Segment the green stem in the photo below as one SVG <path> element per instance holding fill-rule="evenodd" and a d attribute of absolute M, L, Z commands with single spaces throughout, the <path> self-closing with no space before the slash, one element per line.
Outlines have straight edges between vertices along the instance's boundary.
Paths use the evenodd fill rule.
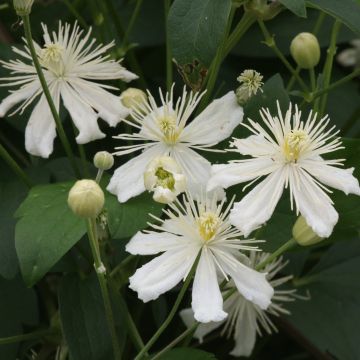
<path fill-rule="evenodd" d="M 36 52 L 33 41 L 31 32 L 30 19 L 28 15 L 22 17 L 23 22 L 24 26 L 25 35 L 27 42 L 35 68 L 45 96 L 51 111 L 53 117 L 55 121 L 59 137 L 62 143 L 66 153 L 73 168 L 75 175 L 80 179 L 80 173 L 78 168 L 69 142 L 67 138 L 60 118 L 57 110 L 54 103 L 51 95 L 39 61 Z"/>
<path fill-rule="evenodd" d="M 33 185 L 32 181 L 28 176 L 21 168 L 8 152 L 0 143 L 0 155 L 3 159 L 9 166 L 25 184 L 27 186 L 28 186 L 30 189 Z"/>
<path fill-rule="evenodd" d="M 189 335 L 193 333 L 195 331 L 199 324 L 200 323 L 196 322 L 195 323 L 181 334 L 176 338 L 172 341 L 164 348 L 154 356 L 150 359 L 153 360 L 158 359 L 167 352 L 175 346 L 181 341 Z"/>
<path fill-rule="evenodd" d="M 0 142 L 1 142 L 16 156 L 18 160 L 22 162 L 22 163 L 25 167 L 29 167 L 31 164 L 30 162 L 24 154 L 0 131 Z"/>
<path fill-rule="evenodd" d="M 265 39 L 265 43 L 268 47 L 272 49 L 274 53 L 275 53 L 285 66 L 295 78 L 298 82 L 299 84 L 306 93 L 310 92 L 309 91 L 307 86 L 293 67 L 282 53 L 278 47 L 277 46 L 275 41 L 274 36 L 270 35 L 270 34 L 263 21 L 259 20 L 258 19 L 258 23 L 263 34 Z"/>
<path fill-rule="evenodd" d="M 111 279 L 113 277 L 129 263 L 134 259 L 137 257 L 134 255 L 129 255 L 111 271 L 110 275 Z"/>
<path fill-rule="evenodd" d="M 336 53 L 336 43 L 338 34 L 341 26 L 341 22 L 339 20 L 335 20 L 332 30 L 329 47 L 327 51 L 327 55 L 323 70 L 323 88 L 329 87 L 331 78 L 333 63 L 334 57 Z M 326 109 L 327 100 L 328 96 L 327 92 L 323 94 L 323 95 L 320 101 L 320 117 L 323 115 Z"/>
<path fill-rule="evenodd" d="M 172 58 L 172 54 L 170 45 L 169 34 L 167 23 L 168 15 L 170 7 L 171 0 L 164 0 L 164 8 L 165 22 L 166 42 L 166 77 L 167 91 L 170 92 L 173 81 L 173 77 Z"/>
<path fill-rule="evenodd" d="M 123 46 L 125 47 L 128 42 L 128 39 L 130 34 L 132 30 L 141 8 L 142 2 L 144 0 L 137 0 L 136 3 L 135 7 L 129 22 L 123 38 Z"/>
<path fill-rule="evenodd" d="M 141 360 L 145 354 L 152 346 L 157 340 L 170 323 L 175 315 L 186 292 L 189 286 L 196 269 L 201 253 L 201 249 L 194 263 L 183 285 L 173 306 L 169 314 L 163 323 L 153 336 L 135 358 L 135 360 Z"/>
<path fill-rule="evenodd" d="M 311 90 L 312 92 L 316 92 L 317 88 L 316 79 L 315 71 L 314 68 L 310 68 L 312 69 L 309 69 L 310 80 L 311 86 Z M 318 112 L 319 101 L 315 99 L 313 107 L 314 112 Z"/>
<path fill-rule="evenodd" d="M 4 345 L 8 344 L 19 343 L 25 341 L 39 339 L 45 336 L 48 336 L 53 334 L 57 332 L 56 331 L 52 329 L 47 329 L 45 330 L 41 330 L 26 334 L 18 335 L 9 337 L 1 338 L 0 339 L 0 345 Z"/>
<path fill-rule="evenodd" d="M 103 263 L 101 259 L 98 241 L 96 234 L 96 219 L 87 219 L 87 230 L 91 249 L 94 261 L 94 265 L 100 286 L 103 299 L 104 305 L 108 326 L 110 333 L 112 341 L 114 356 L 115 360 L 121 360 L 121 352 L 117 337 L 115 323 L 111 303 L 110 297 L 105 276 L 106 270 Z"/>
<path fill-rule="evenodd" d="M 299 287 L 305 286 L 316 281 L 317 280 L 317 276 L 315 275 L 311 276 L 307 276 L 299 278 L 294 278 L 292 281 L 293 286 L 298 288 Z"/>

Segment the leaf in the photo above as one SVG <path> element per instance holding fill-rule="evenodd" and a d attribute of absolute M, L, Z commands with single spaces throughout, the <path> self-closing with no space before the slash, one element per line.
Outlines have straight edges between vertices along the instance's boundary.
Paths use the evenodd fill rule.
<path fill-rule="evenodd" d="M 351 360 L 360 358 L 360 344 L 358 340 L 358 331 L 360 320 L 359 306 L 360 302 L 360 254 L 359 239 L 334 244 L 308 275 L 308 284 L 305 289 L 310 290 L 311 300 L 300 300 L 288 305 L 291 315 L 288 319 L 297 329 L 320 349 L 325 352 L 329 352 L 337 358 L 343 360 Z"/>
<path fill-rule="evenodd" d="M 68 345 L 70 354 L 73 359 L 80 360 L 98 359 L 99 360 L 109 360 L 113 359 L 112 347 L 110 334 L 107 325 L 105 311 L 97 278 L 94 272 L 92 276 L 84 280 L 72 275 L 66 276 L 63 280 L 59 292 L 59 300 L 60 316 L 65 338 Z"/>
<path fill-rule="evenodd" d="M 358 1 L 352 0 L 344 0 L 340 1 L 336 0 L 307 0 L 307 4 L 314 7 L 319 9 L 332 16 L 338 19 L 342 22 L 352 30 L 359 35 L 360 33 L 360 5 Z"/>
<path fill-rule="evenodd" d="M 296 15 L 300 17 L 306 18 L 306 9 L 305 0 L 279 0 L 282 5 L 283 5 Z"/>
<path fill-rule="evenodd" d="M 215 355 L 204 351 L 190 348 L 176 348 L 172 350 L 164 354 L 164 355 L 158 358 L 161 360 L 181 360 L 185 359 L 198 360 L 214 360 L 216 359 Z"/>
<path fill-rule="evenodd" d="M 68 193 L 73 183 L 63 183 L 39 186 L 32 188 L 28 196 L 17 211 L 16 216 L 18 219 L 15 230 L 15 244 L 22 274 L 26 284 L 32 286 L 46 274 L 80 239 L 86 233 L 86 228 L 84 220 L 75 216 L 69 208 L 67 204 L 67 199 Z"/>

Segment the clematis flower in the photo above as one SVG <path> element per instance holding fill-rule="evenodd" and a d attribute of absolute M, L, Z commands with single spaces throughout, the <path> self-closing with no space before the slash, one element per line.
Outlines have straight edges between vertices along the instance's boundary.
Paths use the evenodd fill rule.
<path fill-rule="evenodd" d="M 125 117 L 129 114 L 129 110 L 121 104 L 120 98 L 106 90 L 114 87 L 94 82 L 98 80 L 106 80 L 121 79 L 125 81 L 130 81 L 138 77 L 134 74 L 128 71 L 117 61 L 110 60 L 108 55 L 104 55 L 108 49 L 114 46 L 114 41 L 108 44 L 95 46 L 95 39 L 90 39 L 91 28 L 85 36 L 76 23 L 71 30 L 70 24 L 62 25 L 60 21 L 57 33 L 49 34 L 47 27 L 42 25 L 44 33 L 44 47 L 35 43 L 35 47 L 53 100 L 58 111 L 60 106 L 60 99 L 70 115 L 79 132 L 76 140 L 80 145 L 106 136 L 99 128 L 97 121 L 99 117 L 103 119 L 111 126 L 115 126 Z M 12 113 L 22 112 L 37 99 L 37 103 L 33 110 L 26 128 L 25 136 L 26 150 L 33 155 L 46 158 L 53 152 L 53 142 L 56 135 L 56 126 L 33 64 L 27 44 L 25 42 L 25 51 L 14 47 L 12 51 L 21 56 L 23 60 L 0 61 L 3 67 L 11 71 L 13 76 L 0 79 L 5 82 L 0 86 L 15 87 L 20 86 L 0 103 L 0 117 L 4 117 L 6 113 L 16 105 L 20 104 Z"/>
<path fill-rule="evenodd" d="M 130 288 L 137 292 L 139 298 L 145 302 L 156 299 L 186 278 L 200 252 L 200 256 L 195 274 L 192 292 L 192 308 L 194 312 L 195 319 L 201 322 L 221 321 L 228 315 L 223 309 L 223 301 L 218 282 L 218 275 L 222 274 L 226 279 L 232 278 L 236 287 L 243 296 L 256 304 L 262 309 L 266 309 L 270 304 L 270 300 L 274 291 L 265 278 L 265 274 L 258 272 L 243 264 L 238 258 L 241 254 L 238 250 L 255 250 L 253 244 L 257 240 L 240 240 L 241 232 L 231 226 L 228 219 L 228 214 L 231 204 L 223 213 L 224 200 L 217 205 L 215 194 L 211 199 L 205 198 L 196 203 L 188 194 L 181 205 L 179 201 L 169 204 L 169 210 L 163 211 L 169 219 L 159 220 L 161 225 L 152 225 L 156 231 L 138 232 L 126 246 L 126 250 L 132 254 L 149 255 L 163 253 L 138 269 L 130 279 Z"/>
<path fill-rule="evenodd" d="M 257 227 L 269 220 L 285 188 L 289 188 L 290 194 L 291 210 L 295 202 L 297 213 L 301 213 L 312 230 L 321 237 L 329 237 L 338 219 L 338 214 L 334 208 L 331 199 L 325 192 L 331 192 L 327 186 L 341 190 L 347 194 L 353 194 L 360 195 L 359 181 L 352 175 L 354 168 L 340 169 L 343 160 L 325 160 L 322 156 L 343 148 L 334 128 L 326 129 L 329 122 L 328 116 L 318 119 L 316 114 L 310 113 L 305 122 L 301 120 L 301 114 L 296 105 L 294 114 L 291 104 L 284 118 L 278 105 L 278 115 L 273 117 L 268 109 L 262 109 L 260 113 L 266 127 L 262 127 L 259 123 L 250 120 L 250 125 L 245 125 L 254 135 L 244 139 L 235 139 L 232 144 L 240 154 L 253 157 L 243 160 L 235 160 L 228 164 L 214 165 L 212 177 L 208 185 L 209 190 L 217 186 L 227 187 L 240 183 L 257 180 L 263 176 L 267 177 L 256 186 L 239 202 L 234 204 L 230 217 L 231 223 L 240 229 L 247 236 Z"/>
<path fill-rule="evenodd" d="M 193 336 L 201 342 L 206 335 L 224 325 L 222 335 L 232 336 L 235 342 L 235 348 L 229 353 L 235 357 L 243 356 L 250 356 L 255 345 L 257 334 L 262 335 L 262 329 L 269 334 L 278 330 L 271 319 L 272 316 L 290 315 L 289 311 L 284 308 L 283 302 L 289 302 L 294 301 L 296 297 L 295 290 L 281 290 L 276 288 L 291 280 L 292 276 L 287 276 L 275 279 L 275 277 L 286 264 L 280 257 L 278 259 L 270 263 L 263 269 L 270 284 L 274 289 L 274 294 L 272 298 L 272 302 L 266 310 L 261 309 L 259 306 L 248 300 L 241 294 L 236 291 L 224 301 L 224 309 L 229 315 L 226 320 L 219 322 L 213 322 L 206 324 L 199 324 Z M 249 261 L 249 266 L 254 268 L 268 257 L 270 254 L 252 252 Z M 192 309 L 184 309 L 179 314 L 187 327 L 190 327 L 195 323 Z M 231 281 L 229 286 L 235 286 Z M 225 296 L 229 289 L 223 292 Z"/>
<path fill-rule="evenodd" d="M 148 102 L 139 104 L 132 109 L 131 120 L 125 120 L 140 132 L 132 134 L 121 134 L 114 138 L 136 142 L 137 144 L 117 147 L 114 155 L 122 155 L 143 150 L 142 153 L 118 168 L 111 179 L 108 190 L 117 196 L 120 202 L 125 202 L 130 198 L 138 195 L 145 191 L 143 175 L 149 162 L 156 157 L 163 156 L 170 156 L 176 161 L 186 178 L 189 191 L 193 193 L 200 192 L 200 188 L 205 188 L 211 172 L 211 163 L 193 150 L 217 151 L 209 148 L 230 136 L 234 128 L 242 121 L 243 109 L 237 103 L 234 92 L 230 92 L 221 98 L 213 101 L 207 108 L 190 123 L 187 123 L 203 94 L 187 93 L 184 87 L 182 96 L 175 102 L 172 88 L 171 92 L 164 97 L 160 90 L 161 106 L 157 105 L 152 95 L 148 92 Z"/>

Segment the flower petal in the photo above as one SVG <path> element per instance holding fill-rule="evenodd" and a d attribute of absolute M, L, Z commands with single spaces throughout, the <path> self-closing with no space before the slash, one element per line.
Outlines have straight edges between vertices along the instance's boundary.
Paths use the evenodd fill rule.
<path fill-rule="evenodd" d="M 285 183 L 285 173 L 286 169 L 282 167 L 269 175 L 260 183 L 249 192 L 240 202 L 234 203 L 233 209 L 231 210 L 230 217 L 230 222 L 242 231 L 246 237 L 255 229 L 270 219 L 282 194 Z"/>
<path fill-rule="evenodd" d="M 66 83 L 64 83 L 62 87 L 61 94 L 64 105 L 68 110 L 75 125 L 80 132 L 76 138 L 77 143 L 84 144 L 94 140 L 103 138 L 106 136 L 100 129 L 97 122 L 98 116 L 90 106 L 82 101 L 82 99 L 78 96 L 76 91 L 73 90 L 71 86 Z"/>
<path fill-rule="evenodd" d="M 194 262 L 197 255 L 197 251 L 191 251 L 188 248 L 174 251 L 168 251 L 157 257 L 137 270 L 133 276 L 129 278 L 130 283 L 129 287 L 138 293 L 138 297 L 145 302 L 157 299 L 162 294 L 166 292 L 178 284 L 186 275 Z"/>
<path fill-rule="evenodd" d="M 338 220 L 338 214 L 332 205 L 330 199 L 308 174 L 303 171 L 296 171 L 295 169 L 290 173 L 291 177 L 290 181 L 295 184 L 292 188 L 292 192 L 298 209 L 314 232 L 321 237 L 330 237 L 334 227 Z"/>
<path fill-rule="evenodd" d="M 198 266 L 196 270 L 193 286 L 192 295 L 192 308 L 194 312 L 194 317 L 198 322 L 207 323 L 213 321 L 217 322 L 225 319 L 228 315 L 223 310 L 223 301 L 218 282 L 214 260 L 212 259 L 212 255 L 207 247 L 203 247 Z"/>
<path fill-rule="evenodd" d="M 349 48 L 340 52 L 337 56 L 337 61 L 342 65 L 346 67 L 351 66 L 355 66 L 356 64 L 358 55 L 357 54 L 357 49 L 353 48 Z"/>
<path fill-rule="evenodd" d="M 179 247 L 184 245 L 184 243 L 180 237 L 166 232 L 156 233 L 158 232 L 153 232 L 147 233 L 137 232 L 131 239 L 126 246 L 126 251 L 134 255 L 151 255 L 170 250 L 173 250 Z"/>
<path fill-rule="evenodd" d="M 116 195 L 117 195 L 119 202 L 126 202 L 130 198 L 138 195 L 145 191 L 144 181 L 143 176 L 147 165 L 154 157 L 165 155 L 167 150 L 163 145 L 157 144 L 147 149 L 137 156 L 118 168 L 114 173 L 107 188 L 107 190 Z"/>
<path fill-rule="evenodd" d="M 262 156 L 266 156 L 270 157 L 278 151 L 278 146 L 271 143 L 262 136 L 260 135 L 252 135 L 243 139 L 235 139 L 232 143 L 233 146 L 236 147 L 239 152 L 243 155 L 249 155 L 255 157 Z"/>
<path fill-rule="evenodd" d="M 41 96 L 39 101 L 33 110 L 25 130 L 25 146 L 27 151 L 34 156 L 40 156 L 47 159 L 53 151 L 53 143 L 56 136 L 56 126 L 47 101 L 44 95 Z M 57 85 L 49 89 L 56 108 L 59 112 L 60 93 L 59 88 Z"/>
<path fill-rule="evenodd" d="M 241 123 L 243 119 L 243 108 L 238 103 L 234 92 L 232 91 L 219 99 L 214 100 L 208 107 L 187 126 L 186 126 L 181 135 L 180 141 L 201 145 L 215 144 L 229 137 L 233 131 L 235 127 Z"/>

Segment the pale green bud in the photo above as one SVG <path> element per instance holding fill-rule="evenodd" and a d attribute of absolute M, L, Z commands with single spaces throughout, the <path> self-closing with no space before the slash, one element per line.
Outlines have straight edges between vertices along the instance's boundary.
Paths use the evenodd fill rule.
<path fill-rule="evenodd" d="M 139 89 L 135 88 L 128 88 L 127 90 L 123 91 L 120 97 L 120 99 L 123 105 L 128 108 L 132 109 L 140 106 L 147 101 L 147 94 L 143 91 Z"/>
<path fill-rule="evenodd" d="M 74 213 L 80 217 L 87 218 L 94 218 L 100 213 L 103 208 L 105 200 L 103 191 L 97 183 L 93 180 L 78 180 L 71 189 L 68 196 L 68 204 Z"/>
<path fill-rule="evenodd" d="M 299 245 L 303 246 L 307 246 L 315 244 L 321 242 L 324 238 L 319 237 L 311 228 L 306 222 L 305 218 L 301 216 L 299 216 L 293 227 L 292 232 L 293 237 Z"/>
<path fill-rule="evenodd" d="M 114 164 L 114 159 L 113 155 L 106 151 L 100 151 L 102 152 L 98 152 L 95 154 L 93 162 L 96 168 L 100 170 L 107 170 L 111 169 Z"/>
<path fill-rule="evenodd" d="M 292 41 L 290 47 L 290 51 L 292 56 L 297 64 L 300 68 L 309 69 L 313 68 L 319 63 L 320 57 L 320 46 L 318 41 L 316 37 L 310 33 L 304 32 L 297 35 Z"/>
<path fill-rule="evenodd" d="M 17 15 L 21 16 L 25 16 L 30 14 L 31 12 L 31 10 L 34 0 L 13 0 L 13 5 Z"/>

